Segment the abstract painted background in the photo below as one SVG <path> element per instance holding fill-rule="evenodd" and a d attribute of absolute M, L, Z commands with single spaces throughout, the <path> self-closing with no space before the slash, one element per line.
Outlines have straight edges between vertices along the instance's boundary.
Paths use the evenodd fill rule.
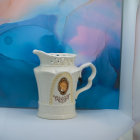
<path fill-rule="evenodd" d="M 75 53 L 77 54 L 76 65 L 78 66 L 86 62 L 92 62 L 97 67 L 97 73 L 96 77 L 93 81 L 93 85 L 91 89 L 80 94 L 77 100 L 77 108 L 94 109 L 118 109 L 119 99 L 119 88 L 120 66 L 121 33 L 122 4 L 122 0 L 29 0 L 0 0 L 0 106 L 13 107 L 37 107 L 37 102 L 38 98 L 36 81 L 33 72 L 33 68 L 39 65 L 39 60 L 32 52 L 33 49 L 39 49 L 49 53 L 50 52 L 60 52 Z M 87 78 L 90 74 L 90 69 L 88 68 L 82 71 L 83 78 L 78 82 L 78 89 L 87 83 Z"/>

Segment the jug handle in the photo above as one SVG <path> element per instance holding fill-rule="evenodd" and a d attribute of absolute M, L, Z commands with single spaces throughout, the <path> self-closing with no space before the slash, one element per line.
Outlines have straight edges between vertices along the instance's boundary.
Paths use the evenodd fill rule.
<path fill-rule="evenodd" d="M 78 90 L 77 90 L 75 98 L 77 99 L 77 98 L 81 92 L 82 92 L 89 89 L 92 85 L 92 81 L 96 75 L 96 70 L 95 66 L 91 63 L 85 63 L 87 64 L 82 64 L 84 65 L 80 66 L 80 74 L 84 68 L 90 67 L 92 70 L 92 72 L 89 78 L 88 77 L 88 82 L 86 86 Z M 81 78 L 81 75 L 80 76 Z"/>

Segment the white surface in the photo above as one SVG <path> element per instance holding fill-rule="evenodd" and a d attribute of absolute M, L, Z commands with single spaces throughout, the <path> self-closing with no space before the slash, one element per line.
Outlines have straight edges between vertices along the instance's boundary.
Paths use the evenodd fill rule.
<path fill-rule="evenodd" d="M 136 16 L 138 4 L 139 0 L 124 0 L 123 17 L 123 25 L 122 42 L 122 56 L 121 67 L 120 92 L 120 109 L 127 114 L 132 117 L 132 85 L 133 71 L 134 55 L 135 37 L 135 36 Z"/>
<path fill-rule="evenodd" d="M 133 130 L 134 132 L 134 139 L 132 140 L 140 140 L 140 123 L 139 123 L 135 125 Z"/>
<path fill-rule="evenodd" d="M 47 120 L 36 117 L 37 111 L 36 109 L 16 109 L 0 108 L 0 140 L 116 140 L 126 132 L 133 126 L 133 122 L 129 117 L 118 110 L 78 110 L 77 112 L 78 114 L 76 118 L 68 120 Z"/>
<path fill-rule="evenodd" d="M 129 131 L 119 139 L 117 140 L 134 140 L 133 137 L 133 129 L 132 129 Z"/>
<path fill-rule="evenodd" d="M 136 39 L 135 54 L 134 68 L 133 79 L 133 108 L 134 106 L 133 111 L 133 117 L 136 122 L 140 122 L 140 6 L 138 9 L 137 15 L 137 19 L 136 34 Z"/>

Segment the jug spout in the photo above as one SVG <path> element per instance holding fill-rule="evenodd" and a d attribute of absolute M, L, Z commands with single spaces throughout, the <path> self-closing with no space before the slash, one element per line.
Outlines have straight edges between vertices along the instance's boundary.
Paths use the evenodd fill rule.
<path fill-rule="evenodd" d="M 33 53 L 39 56 L 40 55 L 42 54 L 42 51 L 38 50 L 34 49 L 36 50 L 33 50 Z"/>
<path fill-rule="evenodd" d="M 39 57 L 40 61 L 40 65 L 44 65 L 51 66 L 49 65 L 54 66 L 65 66 L 74 65 L 75 58 L 76 56 L 75 54 L 61 53 L 46 53 L 42 51 L 38 50 L 33 50 L 33 53 L 37 55 Z"/>
<path fill-rule="evenodd" d="M 42 51 L 38 50 L 33 50 L 34 55 L 35 54 L 39 57 L 40 61 L 40 65 L 45 65 L 49 63 L 49 54 L 46 53 Z"/>
<path fill-rule="evenodd" d="M 37 49 L 33 50 L 33 53 L 37 55 L 38 57 L 42 57 L 44 54 L 46 56 L 48 54 L 40 50 L 35 50 Z"/>

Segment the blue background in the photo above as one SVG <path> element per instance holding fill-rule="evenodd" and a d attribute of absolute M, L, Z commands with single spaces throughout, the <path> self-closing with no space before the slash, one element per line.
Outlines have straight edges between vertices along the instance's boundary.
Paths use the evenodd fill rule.
<path fill-rule="evenodd" d="M 59 40 L 55 34 L 54 27 L 57 21 L 57 17 L 53 15 L 40 15 L 36 17 L 28 20 L 26 20 L 21 22 L 4 24 L 0 26 L 0 106 L 13 107 L 37 107 L 38 96 L 37 87 L 34 74 L 33 72 L 33 68 L 39 65 L 39 59 L 32 52 L 35 48 L 47 52 L 73 52 L 70 46 L 66 46 L 66 44 Z M 119 99 L 119 88 L 120 66 L 120 49 L 114 48 L 107 46 L 94 62 L 91 62 L 96 65 L 97 70 L 97 74 L 95 79 L 93 80 L 93 84 L 92 88 L 80 94 L 77 100 L 77 105 L 76 103 L 77 108 L 86 109 L 118 109 Z M 83 87 L 87 83 L 87 79 L 91 72 L 89 68 L 82 71 L 83 78 L 78 82 L 78 88 Z"/>

